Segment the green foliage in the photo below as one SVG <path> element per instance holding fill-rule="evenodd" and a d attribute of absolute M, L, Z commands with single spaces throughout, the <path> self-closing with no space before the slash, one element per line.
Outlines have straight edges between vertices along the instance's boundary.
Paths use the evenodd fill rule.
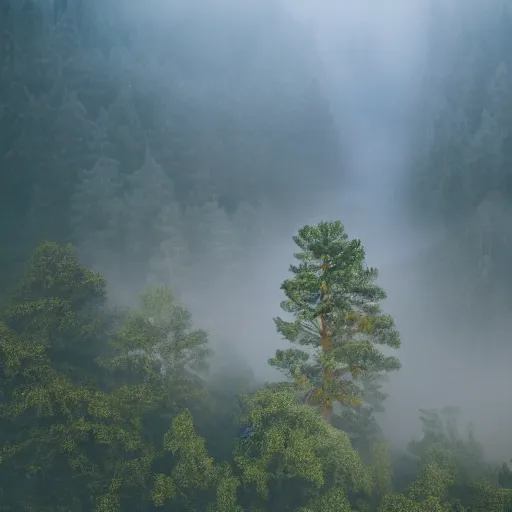
<path fill-rule="evenodd" d="M 35 252 L 19 285 L 15 288 L 3 312 L 3 326 L 2 359 L 7 361 L 3 378 L 0 414 L 3 436 L 0 451 L 1 471 L 7 482 L 25 476 L 25 485 L 14 484 L 9 490 L 8 501 L 21 507 L 30 505 L 30 500 L 37 499 L 38 506 L 70 506 L 77 498 L 92 507 L 97 498 L 98 510 L 119 510 L 119 491 L 144 487 L 155 449 L 145 443 L 138 425 L 124 417 L 112 397 L 97 388 L 98 379 L 92 372 L 93 359 L 102 352 L 99 348 L 105 326 L 100 309 L 105 299 L 104 281 L 100 276 L 78 264 L 71 247 L 44 242 Z M 38 495 L 41 488 L 45 488 L 44 497 Z"/>
<path fill-rule="evenodd" d="M 489 482 L 484 482 L 475 487 L 473 503 L 468 508 L 470 512 L 478 512 L 482 511 L 491 512 L 508 512 L 512 506 L 512 493 L 511 489 L 507 489 L 501 488 Z"/>
<path fill-rule="evenodd" d="M 214 460 L 208 455 L 204 439 L 196 435 L 191 414 L 186 410 L 174 418 L 170 431 L 164 437 L 164 449 L 174 454 L 175 462 L 169 478 L 164 475 L 157 475 L 153 497 L 157 505 L 162 505 L 165 499 L 172 498 L 186 510 L 194 511 L 199 509 L 211 512 L 243 512 L 237 504 L 237 489 L 240 484 L 228 464 L 215 464 Z"/>
<path fill-rule="evenodd" d="M 353 511 L 343 489 L 337 488 L 331 488 L 321 497 L 313 500 L 311 504 L 307 507 L 298 509 L 298 512 L 330 512 L 335 510 L 338 512 L 351 512 Z"/>
<path fill-rule="evenodd" d="M 0 351 L 3 359 L 0 416 L 3 435 L 0 451 L 0 473 L 5 482 L 14 482 L 21 477 L 23 484 L 4 489 L 4 500 L 22 507 L 37 506 L 73 507 L 77 502 L 101 512 L 121 510 L 128 502 L 134 510 L 151 498 L 158 504 L 173 492 L 172 481 L 164 476 L 153 477 L 153 465 L 164 454 L 158 444 L 147 440 L 165 432 L 162 423 L 178 413 L 185 402 L 203 394 L 200 374 L 209 353 L 206 332 L 192 329 L 190 313 L 175 301 L 167 288 L 155 288 L 142 295 L 140 310 L 128 314 L 117 330 L 111 326 L 103 310 L 105 298 L 104 280 L 99 275 L 78 264 L 71 247 L 44 242 L 35 252 L 20 283 L 14 290 L 2 313 Z M 227 490 L 217 498 L 221 508 Z M 109 331 L 113 334 L 108 344 L 105 337 Z M 44 498 L 38 494 L 44 486 Z"/>
<path fill-rule="evenodd" d="M 373 489 L 374 494 L 379 498 L 390 492 L 392 488 L 392 482 L 393 476 L 389 452 L 389 447 L 386 442 L 380 441 L 373 444 L 371 448 L 371 453 L 372 457 L 371 466 L 373 473 L 374 486 Z"/>
<path fill-rule="evenodd" d="M 295 239 L 300 250 L 293 277 L 281 286 L 288 297 L 282 308 L 294 318 L 276 319 L 277 329 L 296 347 L 278 352 L 272 362 L 301 384 L 300 390 L 286 382 L 255 392 L 240 408 L 235 396 L 238 391 L 253 391 L 247 380 L 231 378 L 246 370 L 226 357 L 223 379 L 207 382 L 203 377 L 211 353 L 206 333 L 193 327 L 191 316 L 175 297 L 201 295 L 213 280 L 243 275 L 243 262 L 259 243 L 265 226 L 277 223 L 273 210 L 299 203 L 303 210 L 316 202 L 311 185 L 340 173 L 339 136 L 319 85 L 310 81 L 317 71 L 316 55 L 299 30 L 269 1 L 250 9 L 233 4 L 229 23 L 201 4 L 203 18 L 192 15 L 197 3 L 181 3 L 186 22 L 146 32 L 142 15 L 131 22 L 113 1 L 68 2 L 4 1 L 0 13 L 0 269 L 0 450 L 0 510 L 12 512 L 125 512 L 155 510 L 229 512 L 506 512 L 512 505 L 510 467 L 489 468 L 473 435 L 460 436 L 451 413 L 424 412 L 424 439 L 410 445 L 420 475 L 401 495 L 390 492 L 396 482 L 373 412 L 382 408 L 382 376 L 400 365 L 378 346 L 399 347 L 399 338 L 391 318 L 378 309 L 385 292 L 376 285 L 377 272 L 364 266 L 364 250 L 358 240 L 348 240 L 340 222 L 304 227 Z M 465 304 L 482 318 L 509 300 L 508 257 L 511 245 L 510 217 L 511 19 L 509 8 L 500 6 L 484 15 L 488 30 L 476 33 L 467 28 L 442 35 L 460 47 L 445 90 L 435 90 L 427 79 L 433 107 L 421 118 L 421 145 L 410 199 L 422 220 L 432 210 L 448 234 L 432 255 L 435 270 L 456 281 L 454 305 Z M 139 289 L 148 271 L 153 282 L 171 284 L 174 293 L 160 285 L 142 294 L 138 308 L 116 317 L 107 308 L 105 279 L 79 262 L 70 246 L 43 242 L 24 268 L 27 255 L 44 239 L 75 243 L 79 260 L 104 271 L 114 290 Z M 345 404 L 328 425 L 313 408 L 301 404 L 305 393 L 308 403 Z M 239 409 L 254 433 L 249 439 L 234 440 Z M 445 76 L 437 46 L 431 68 Z M 475 298 L 485 299 L 485 308 L 475 308 Z M 297 186 L 290 187 L 290 168 Z"/>
<path fill-rule="evenodd" d="M 377 512 L 389 512 L 393 511 L 414 512 L 452 512 L 452 506 L 444 500 L 448 487 L 451 482 L 451 475 L 449 471 L 441 467 L 435 463 L 427 463 L 423 468 L 420 477 L 410 487 L 407 493 L 407 498 L 404 494 L 392 495 L 390 494 L 385 496 Z"/>
<path fill-rule="evenodd" d="M 512 460 L 508 463 L 503 463 L 498 473 L 498 482 L 502 487 L 512 489 L 512 472 L 511 468 Z"/>
<path fill-rule="evenodd" d="M 352 446 L 346 434 L 332 427 L 313 409 L 297 402 L 297 396 L 289 391 L 269 388 L 256 393 L 247 402 L 248 412 L 242 422 L 251 426 L 255 434 L 248 440 L 240 441 L 235 454 L 235 460 L 241 472 L 243 484 L 253 486 L 263 500 L 271 499 L 277 495 L 284 509 L 300 503 L 301 497 L 313 495 L 320 498 L 334 487 L 356 491 L 369 492 L 371 488 L 371 476 Z"/>
<path fill-rule="evenodd" d="M 0 355 L 2 360 L 0 394 L 0 497 L 7 510 L 85 510 L 105 512 L 166 509 L 181 511 L 236 512 L 252 511 L 353 512 L 504 512 L 512 503 L 507 467 L 488 468 L 471 430 L 465 438 L 457 432 L 457 410 L 422 411 L 423 438 L 409 445 L 421 468 L 418 478 L 401 494 L 392 494 L 393 476 L 387 445 L 377 436 L 359 453 L 348 434 L 324 420 L 317 409 L 302 403 L 303 390 L 291 382 L 280 382 L 258 390 L 233 372 L 220 378 L 229 366 L 219 366 L 217 380 L 209 381 L 213 394 L 209 395 L 204 378 L 210 352 L 206 331 L 193 329 L 191 315 L 165 286 L 154 287 L 141 295 L 138 309 L 115 316 L 107 311 L 104 278 L 78 263 L 72 247 L 45 242 L 36 249 L 19 284 L 13 289 L 0 312 Z M 223 421 L 205 419 L 209 415 L 227 415 L 236 402 L 235 394 L 244 388 L 251 393 L 239 402 L 240 423 L 248 427 L 252 435 L 235 441 L 232 456 L 228 452 L 229 442 L 222 447 L 217 461 L 209 454 L 208 443 L 220 438 L 207 432 L 210 427 L 224 428 L 234 436 L 235 416 Z M 216 398 L 223 407 L 206 407 L 206 400 Z M 201 429 L 208 433 L 204 438 L 196 432 Z"/>
<path fill-rule="evenodd" d="M 280 305 L 284 311 L 293 315 L 296 319 L 289 321 L 279 318 L 275 319 L 277 329 L 286 340 L 307 348 L 294 348 L 277 351 L 270 364 L 282 370 L 301 385 L 310 388 L 308 399 L 310 403 L 321 403 L 330 410 L 336 401 L 345 407 L 361 406 L 365 398 L 364 387 L 378 376 L 400 368 L 400 363 L 396 357 L 385 355 L 378 347 L 384 345 L 394 348 L 400 347 L 400 339 L 392 318 L 388 315 L 381 313 L 379 302 L 386 297 L 384 290 L 376 284 L 377 269 L 365 267 L 365 253 L 360 240 L 349 240 L 341 222 L 322 222 L 317 226 L 304 226 L 293 239 L 300 250 L 295 256 L 300 264 L 289 267 L 294 277 L 283 282 L 282 287 L 288 299 Z"/>
<path fill-rule="evenodd" d="M 459 433 L 457 425 L 458 410 L 452 407 L 448 407 L 440 411 L 422 411 L 423 439 L 409 443 L 409 449 L 418 459 L 421 469 L 419 477 L 408 487 L 407 498 L 403 495 L 386 496 L 384 500 L 383 510 L 391 510 L 398 502 L 406 504 L 413 510 L 440 510 L 450 512 L 505 511 L 510 501 L 511 494 L 500 486 L 505 482 L 499 482 L 492 467 L 485 462 L 482 453 L 482 448 L 475 439 L 471 429 L 465 437 Z"/>
<path fill-rule="evenodd" d="M 129 314 L 111 343 L 112 347 L 121 353 L 125 358 L 134 357 L 149 358 L 152 362 L 160 364 L 160 370 L 164 373 L 173 378 L 180 376 L 192 379 L 200 372 L 206 369 L 205 360 L 210 353 L 210 349 L 207 345 L 207 333 L 203 330 L 192 330 L 191 315 L 184 306 L 176 302 L 169 288 L 159 286 L 151 289 L 140 296 L 140 305 L 139 309 Z"/>
<path fill-rule="evenodd" d="M 384 498 L 383 503 L 377 512 L 451 512 L 451 509 L 446 507 L 446 505 L 440 503 L 438 499 L 434 498 L 429 498 L 420 503 L 411 500 L 402 495 L 389 495 Z"/>
<path fill-rule="evenodd" d="M 468 485 L 485 474 L 488 470 L 484 462 L 483 449 L 476 440 L 470 427 L 466 436 L 462 436 L 459 432 L 457 421 L 459 412 L 456 408 L 448 407 L 440 411 L 430 410 L 432 411 L 422 410 L 420 418 L 423 430 L 423 438 L 419 441 L 412 441 L 409 445 L 409 451 L 423 461 L 435 462 L 449 468 L 459 484 Z"/>

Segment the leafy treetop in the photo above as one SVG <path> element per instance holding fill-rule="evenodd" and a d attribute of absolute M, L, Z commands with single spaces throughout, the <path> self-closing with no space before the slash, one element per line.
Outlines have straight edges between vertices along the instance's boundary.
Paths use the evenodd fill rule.
<path fill-rule="evenodd" d="M 294 256 L 300 263 L 289 266 L 294 278 L 284 280 L 281 287 L 287 298 L 281 305 L 282 309 L 296 318 L 289 321 L 279 317 L 275 319 L 276 328 L 288 341 L 302 347 L 277 351 L 270 364 L 281 369 L 291 377 L 312 388 L 311 401 L 323 405 L 326 417 L 330 415 L 334 401 L 349 406 L 362 405 L 363 395 L 361 381 L 366 377 L 395 370 L 401 366 L 397 357 L 385 356 L 377 345 L 386 345 L 393 348 L 400 347 L 400 338 L 392 317 L 381 312 L 379 302 L 386 298 L 386 292 L 375 283 L 378 275 L 377 269 L 365 266 L 365 251 L 359 239 L 349 240 L 342 222 L 320 222 L 317 226 L 304 226 L 293 239 L 300 250 Z"/>

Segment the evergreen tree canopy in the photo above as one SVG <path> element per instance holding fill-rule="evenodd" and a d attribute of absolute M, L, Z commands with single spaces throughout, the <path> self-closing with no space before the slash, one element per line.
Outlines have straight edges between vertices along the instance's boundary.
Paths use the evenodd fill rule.
<path fill-rule="evenodd" d="M 301 347 L 277 351 L 270 363 L 286 372 L 288 376 L 311 388 L 309 401 L 323 405 L 325 417 L 330 417 L 334 401 L 346 406 L 362 406 L 364 399 L 362 381 L 365 377 L 396 370 L 401 366 L 396 357 L 386 355 L 379 349 L 380 345 L 396 348 L 400 347 L 400 338 L 391 316 L 381 313 L 379 302 L 386 298 L 384 290 L 376 284 L 377 269 L 366 267 L 364 248 L 359 240 L 349 240 L 341 221 L 331 222 L 322 222 L 317 226 L 304 226 L 293 239 L 300 250 L 294 256 L 300 263 L 289 266 L 294 277 L 283 282 L 282 287 L 288 299 L 280 305 L 284 311 L 294 316 L 294 320 L 275 319 L 276 327 L 285 339 Z"/>

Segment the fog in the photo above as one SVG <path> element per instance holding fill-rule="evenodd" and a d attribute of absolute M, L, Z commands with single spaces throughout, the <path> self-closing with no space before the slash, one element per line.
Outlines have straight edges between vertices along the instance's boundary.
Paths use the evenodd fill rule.
<path fill-rule="evenodd" d="M 345 143 L 349 140 L 350 186 L 347 191 L 341 186 L 329 197 L 328 206 L 320 206 L 314 218 L 339 218 L 344 222 L 350 236 L 361 238 L 365 244 L 369 264 L 379 268 L 381 282 L 388 293 L 387 310 L 393 314 L 401 331 L 403 344 L 399 354 L 404 368 L 391 377 L 386 412 L 380 420 L 388 438 L 397 447 L 403 447 L 413 435 L 419 435 L 418 408 L 440 408 L 453 404 L 461 408 L 461 420 L 473 424 L 490 457 L 503 458 L 505 452 L 510 455 L 512 437 L 507 427 L 512 419 L 510 400 L 504 391 L 512 382 L 506 356 L 510 354 L 505 339 L 497 343 L 503 349 L 490 355 L 481 347 L 489 340 L 474 335 L 478 327 L 470 322 L 462 326 L 450 322 L 450 314 L 440 316 L 438 307 L 447 291 L 442 279 L 435 280 L 424 272 L 431 250 L 442 238 L 442 232 L 412 228 L 404 200 L 404 182 L 412 164 L 412 140 L 418 96 L 426 91 L 420 87 L 428 65 L 427 48 L 431 28 L 427 24 L 429 13 L 428 1 L 396 1 L 377 4 L 365 0 L 352 7 L 336 2 L 299 2 L 296 6 L 297 14 L 311 23 L 320 49 L 329 82 L 330 100 L 337 108 Z M 462 6 L 453 2 L 445 5 L 436 23 L 457 25 L 452 14 Z M 478 27 L 478 18 L 472 10 L 483 6 L 467 9 L 460 18 Z M 502 340 L 503 332 L 497 323 L 490 336 Z M 442 58 L 449 62 L 451 49 L 446 43 Z"/>
<path fill-rule="evenodd" d="M 358 0 L 3 0 L 0 7 L 0 476 L 0 502 L 11 510 L 263 510 L 284 512 L 288 510 L 505 510 L 512 505 L 512 430 L 510 314 L 512 301 L 512 0 Z M 318 247 L 317 232 L 332 228 L 339 234 L 340 221 L 351 244 L 341 274 L 327 276 L 328 297 L 302 264 Z M 321 344 L 294 292 L 307 299 L 320 329 Z M 326 319 L 316 314 L 332 305 L 337 310 Z"/>
<path fill-rule="evenodd" d="M 510 352 L 503 343 L 503 352 L 485 356 L 481 345 L 489 340 L 473 335 L 477 327 L 469 323 L 461 327 L 450 322 L 450 315 L 440 316 L 437 309 L 447 291 L 441 279 L 437 281 L 423 272 L 430 250 L 442 236 L 440 232 L 412 229 L 403 200 L 405 175 L 410 170 L 412 141 L 409 137 L 415 117 L 415 107 L 426 65 L 427 21 L 427 2 L 405 2 L 393 1 L 376 7 L 374 2 L 358 2 L 356 9 L 333 2 L 321 7 L 304 2 L 300 14 L 313 20 L 324 61 L 331 83 L 331 97 L 345 123 L 343 136 L 350 139 L 350 163 L 351 189 L 334 192 L 329 207 L 317 216 L 343 219 L 349 233 L 364 240 L 369 263 L 379 268 L 381 281 L 388 292 L 387 308 L 395 317 L 402 333 L 403 345 L 400 351 L 403 369 L 391 378 L 386 412 L 381 420 L 388 438 L 397 446 L 403 446 L 411 436 L 418 434 L 417 409 L 457 405 L 462 409 L 462 421 L 472 421 L 490 457 L 503 458 L 504 450 L 510 455 L 511 434 L 507 427 L 512 419 L 511 402 L 504 391 L 512 382 L 506 357 Z M 501 338 L 500 326 L 496 325 L 491 337 Z M 471 22 L 479 26 L 474 16 L 468 16 Z M 451 47 L 444 47 L 448 55 Z"/>
<path fill-rule="evenodd" d="M 233 100 L 251 92 L 252 80 L 261 80 L 247 64 L 243 45 L 233 36 L 261 23 L 271 26 L 278 17 L 284 31 L 283 12 L 292 16 L 302 32 L 295 53 L 292 33 L 283 33 L 281 43 L 288 45 L 286 55 L 294 57 L 295 77 L 311 73 L 326 96 L 338 126 L 344 162 L 338 172 L 315 179 L 315 168 L 303 175 L 290 168 L 282 178 L 291 192 L 301 198 L 290 206 L 273 204 L 260 221 L 264 234 L 241 269 L 215 276 L 207 285 L 190 280 L 182 298 L 194 314 L 195 322 L 210 331 L 220 359 L 234 353 L 248 361 L 258 379 L 276 379 L 280 376 L 266 364 L 276 348 L 284 346 L 276 333 L 271 319 L 279 314 L 280 284 L 286 277 L 294 249 L 291 238 L 300 226 L 322 220 L 342 220 L 350 237 L 360 238 L 366 247 L 368 263 L 380 269 L 380 281 L 389 294 L 384 308 L 394 315 L 402 335 L 403 347 L 398 351 L 404 367 L 390 380 L 386 414 L 380 419 L 387 436 L 397 448 L 403 448 L 412 436 L 419 434 L 418 409 L 455 405 L 461 407 L 464 421 L 473 421 L 478 436 L 492 457 L 504 458 L 505 447 L 510 446 L 510 432 L 504 426 L 512 422 L 512 409 L 503 391 L 512 384 L 503 351 L 485 359 L 472 348 L 481 344 L 474 325 L 452 325 L 449 313 L 441 315 L 447 290 L 442 279 L 425 272 L 427 260 L 444 235 L 439 230 L 412 226 L 405 200 L 407 175 L 412 167 L 418 104 L 425 92 L 423 79 L 429 62 L 427 50 L 432 35 L 431 10 L 428 1 L 405 0 L 344 2 L 303 0 L 287 2 L 281 9 L 271 2 L 249 2 L 221 1 L 172 3 L 154 0 L 141 7 L 139 2 L 126 2 L 114 11 L 128 23 L 139 22 L 138 43 L 152 44 L 153 30 L 191 24 L 191 38 L 198 38 L 190 66 L 203 66 L 202 77 L 192 84 L 190 77 L 182 76 L 184 87 L 205 88 L 204 97 L 210 102 L 219 82 L 233 92 Z M 251 63 L 275 57 L 271 72 L 281 73 L 277 58 L 284 55 L 274 32 L 271 44 L 255 29 L 256 47 L 252 46 Z M 453 2 L 437 12 L 436 24 L 457 26 L 452 17 L 461 4 Z M 136 290 L 110 279 L 114 296 L 134 296 Z M 443 48 L 442 61 L 450 62 L 450 45 Z M 464 20 L 476 24 L 478 18 L 467 11 Z M 299 85 L 289 81 L 290 95 Z M 223 65 L 232 72 L 223 75 Z M 288 79 L 283 70 L 283 84 Z"/>

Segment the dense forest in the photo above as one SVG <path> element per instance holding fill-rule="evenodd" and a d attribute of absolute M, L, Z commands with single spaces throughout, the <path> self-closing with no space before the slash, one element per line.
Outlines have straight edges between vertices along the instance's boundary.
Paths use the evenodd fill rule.
<path fill-rule="evenodd" d="M 421 437 L 410 441 L 404 453 L 390 446 L 377 418 L 385 408 L 387 376 L 400 371 L 401 330 L 386 309 L 387 294 L 359 239 L 349 237 L 341 220 L 311 223 L 297 229 L 293 212 L 312 213 L 330 183 L 342 183 L 346 161 L 342 124 L 324 90 L 322 60 L 308 31 L 273 0 L 241 7 L 237 2 L 189 2 L 167 6 L 165 22 L 148 8 L 112 0 L 3 0 L 0 7 L 0 510 L 7 512 L 125 512 L 166 510 L 180 512 L 502 512 L 512 510 L 512 463 L 508 462 L 509 447 L 503 447 L 504 460 L 489 460 L 476 432 L 461 425 L 457 403 L 438 410 L 420 409 Z M 508 3 L 494 0 L 495 10 L 467 11 L 443 25 L 439 20 L 440 3 L 432 2 L 428 62 L 411 139 L 413 157 L 404 190 L 407 215 L 415 226 L 444 230 L 424 265 L 425 275 L 441 275 L 453 292 L 437 302 L 458 323 L 478 320 L 481 333 L 489 333 L 496 316 L 512 306 L 507 268 L 510 251 L 510 169 L 512 12 Z M 236 296 L 251 293 L 247 276 L 264 243 L 273 237 L 291 239 L 288 278 L 280 283 L 282 315 L 272 319 L 283 343 L 267 363 L 280 377 L 264 383 L 240 352 L 201 327 L 191 312 L 199 296 L 210 295 L 219 281 Z M 249 336 L 240 322 L 239 345 Z"/>
<path fill-rule="evenodd" d="M 483 326 L 493 324 L 487 320 L 492 316 L 495 322 L 511 305 L 511 286 L 507 269 L 511 243 L 511 159 L 510 148 L 511 117 L 512 13 L 509 1 L 477 2 L 441 23 L 438 17 L 431 29 L 431 49 L 421 97 L 415 159 L 410 176 L 411 192 L 409 196 L 414 202 L 411 211 L 418 223 L 442 227 L 445 233 L 432 258 L 433 265 L 452 286 L 454 293 L 446 302 L 458 303 L 456 314 L 463 318 L 478 316 Z M 439 10 L 443 3 L 437 2 Z"/>

